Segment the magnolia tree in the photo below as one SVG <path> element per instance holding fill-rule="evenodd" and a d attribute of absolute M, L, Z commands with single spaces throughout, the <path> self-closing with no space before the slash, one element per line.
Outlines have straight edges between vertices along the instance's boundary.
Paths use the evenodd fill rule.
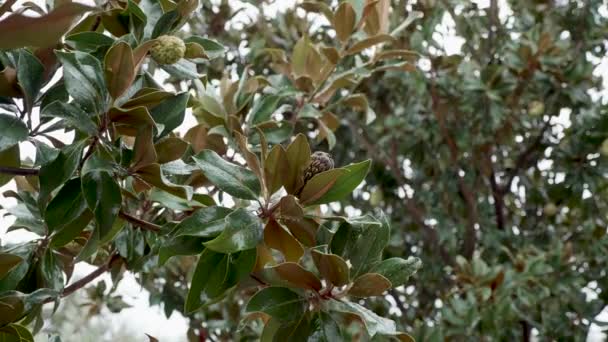
<path fill-rule="evenodd" d="M 190 340 L 212 339 L 315 340 L 411 340 L 385 313 L 373 311 L 374 298 L 405 284 L 422 263 L 415 257 L 382 257 L 391 235 L 390 219 L 379 211 L 366 213 L 349 206 L 347 216 L 338 201 L 349 198 L 369 173 L 371 160 L 334 161 L 328 152 L 337 144 L 335 132 L 342 120 L 335 112 L 348 107 L 360 113 L 349 118 L 363 125 L 373 122 L 375 115 L 363 93 L 353 91 L 374 73 L 392 72 L 407 78 L 416 54 L 406 49 L 390 49 L 390 44 L 418 16 L 414 14 L 390 31 L 382 15 L 389 12 L 388 2 L 344 1 L 333 7 L 320 3 L 304 3 L 303 8 L 324 16 L 334 30 L 333 42 L 319 42 L 308 29 L 293 32 L 297 42 L 286 50 L 269 44 L 263 51 L 266 68 L 260 73 L 244 64 L 221 70 L 227 49 L 208 32 L 197 30 L 197 1 L 131 0 L 99 3 L 97 7 L 50 1 L 43 9 L 30 2 L 13 9 L 14 0 L 0 6 L 0 161 L 0 183 L 15 182 L 17 189 L 3 194 L 17 200 L 17 206 L 2 208 L 17 219 L 8 231 L 26 229 L 38 237 L 19 244 L 3 241 L 0 256 L 0 336 L 7 341 L 30 341 L 43 324 L 42 305 L 61 305 L 61 299 L 86 286 L 106 271 L 112 275 L 113 288 L 89 288 L 89 296 L 117 312 L 126 305 L 114 292 L 123 272 L 134 272 L 151 294 L 152 304 L 162 304 L 168 316 L 176 309 L 191 319 Z M 70 281 L 74 266 L 81 261 L 98 267 L 82 279 Z M 186 113 L 193 113 L 197 123 L 180 134 Z M 28 144 L 36 150 L 34 159 L 22 156 L 21 149 Z M 39 16 L 23 15 L 33 11 Z"/>

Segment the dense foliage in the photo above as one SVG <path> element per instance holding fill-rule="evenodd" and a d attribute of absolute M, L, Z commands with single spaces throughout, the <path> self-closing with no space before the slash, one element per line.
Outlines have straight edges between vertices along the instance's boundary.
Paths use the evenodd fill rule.
<path fill-rule="evenodd" d="M 40 237 L 24 243 L 3 245 L 0 301 L 3 305 L 0 332 L 5 339 L 32 340 L 28 325 L 36 332 L 41 326 L 41 308 L 44 303 L 56 302 L 108 271 L 116 284 L 125 270 L 138 273 L 146 287 L 163 286 L 158 298 L 168 315 L 178 309 L 198 322 L 188 334 L 203 338 L 211 335 L 282 340 L 307 337 L 332 341 L 366 336 L 378 340 L 394 339 L 411 340 L 408 334 L 397 331 L 395 323 L 359 304 L 358 298 L 375 297 L 404 284 L 421 265 L 419 258 L 382 258 L 390 237 L 390 222 L 383 213 L 339 216 L 319 209 L 321 205 L 333 203 L 354 192 L 370 170 L 371 160 L 336 166 L 328 153 L 312 150 L 309 140 L 319 148 L 334 148 L 338 118 L 323 107 L 367 106 L 364 96 L 353 94 L 344 99 L 333 96 L 342 87 L 353 86 L 364 77 L 381 70 L 402 70 L 407 63 L 386 64 L 396 58 L 413 56 L 408 51 L 387 50 L 362 66 L 343 71 L 340 61 L 393 38 L 386 34 L 352 37 L 368 18 L 370 5 L 344 3 L 335 9 L 324 8 L 332 18 L 339 40 L 334 46 L 316 46 L 305 31 L 291 50 L 267 49 L 277 73 L 259 75 L 246 66 L 238 69 L 239 76 L 231 79 L 229 70 L 220 71 L 219 80 L 204 72 L 215 59 L 225 59 L 225 46 L 212 39 L 180 30 L 198 6 L 197 1 L 150 1 L 105 3 L 94 8 L 75 3 L 59 4 L 40 17 L 25 17 L 17 11 L 0 22 L 2 55 L 2 110 L 0 118 L 3 183 L 15 177 L 18 191 L 5 194 L 18 200 L 17 206 L 6 210 L 17 219 L 10 230 L 26 229 Z M 232 302 L 239 304 L 227 325 L 217 331 L 209 326 L 210 314 Z M 99 269 L 66 287 L 75 263 L 83 261 L 98 265 Z M 113 312 L 125 306 L 119 298 L 99 287 L 90 291 L 91 297 L 105 299 Z M 34 162 L 20 157 L 20 144 L 33 144 L 37 150 Z M 192 108 L 198 122 L 179 135 L 188 108 Z M 292 104 L 292 116 L 280 118 L 273 115 L 281 104 Z M 51 135 L 58 131 L 74 133 L 70 142 Z M 313 120 L 323 130 L 311 134 L 305 125 Z M 169 74 L 167 85 L 159 84 L 157 69 Z M 167 274 L 180 267 L 182 277 L 174 281 Z M 70 22 L 83 13 L 85 17 L 73 29 Z M 186 256 L 199 255 L 196 263 Z"/>
<path fill-rule="evenodd" d="M 407 340 L 529 340 L 533 332 L 548 340 L 583 340 L 608 299 L 605 175 L 608 155 L 608 109 L 600 97 L 603 82 L 593 71 L 606 52 L 608 10 L 601 0 L 567 1 L 490 0 L 487 7 L 463 0 L 304 1 L 280 14 L 269 13 L 268 1 L 248 1 L 246 14 L 227 1 L 99 1 L 96 8 L 75 4 L 48 4 L 46 8 L 1 6 L 0 12 L 15 12 L 0 22 L 0 64 L 0 182 L 16 181 L 18 191 L 4 194 L 18 199 L 18 206 L 4 209 L 17 219 L 10 230 L 27 229 L 40 237 L 20 245 L 2 244 L 0 260 L 0 332 L 6 339 L 19 334 L 26 340 L 41 327 L 41 304 L 55 302 L 88 284 L 101 273 L 110 272 L 116 284 L 125 270 L 133 273 L 168 316 L 178 310 L 190 320 L 189 340 Z M 87 287 L 90 300 L 118 312 L 124 305 L 112 288 Z M 88 262 L 100 268 L 85 278 L 66 286 L 76 262 Z M 463 46 L 449 53 L 449 22 Z M 35 160 L 22 158 L 19 149 L 25 144 L 36 146 Z M 55 138 L 56 131 L 70 132 L 70 142 Z M 21 16 L 25 9 L 42 13 L 37 19 Z M 183 128 L 191 111 L 197 124 Z"/>

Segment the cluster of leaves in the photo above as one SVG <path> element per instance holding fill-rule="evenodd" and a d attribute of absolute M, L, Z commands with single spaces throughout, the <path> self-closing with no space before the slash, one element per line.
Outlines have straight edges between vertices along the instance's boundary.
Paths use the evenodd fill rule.
<path fill-rule="evenodd" d="M 527 1 L 394 0 L 377 2 L 375 10 L 384 25 L 397 27 L 418 10 L 424 15 L 393 38 L 391 49 L 416 51 L 420 56 L 420 69 L 404 78 L 403 73 L 391 71 L 374 73 L 351 88 L 353 93 L 362 92 L 378 118 L 368 125 L 357 119 L 358 109 L 348 106 L 330 109 L 341 120 L 334 134 L 338 142 L 331 152 L 339 165 L 353 159 L 373 158 L 373 164 L 365 186 L 348 201 L 330 208 L 337 216 L 349 211 L 351 206 L 366 212 L 388 212 L 393 220 L 391 238 L 384 255 L 403 257 L 413 254 L 424 260 L 425 266 L 409 287 L 388 292 L 404 315 L 391 315 L 404 331 L 415 321 L 413 335 L 420 341 L 459 340 L 528 340 L 534 332 L 542 339 L 585 340 L 593 323 L 605 327 L 596 317 L 608 302 L 606 216 L 607 99 L 598 96 L 605 87 L 596 70 L 599 62 L 605 59 L 607 21 L 604 2 L 598 0 L 582 1 Z M 228 25 L 237 11 L 224 1 L 217 8 L 205 7 L 203 13 L 189 20 L 194 29 L 213 31 L 230 50 L 232 65 L 252 64 L 251 69 L 262 74 L 267 66 L 265 48 L 292 49 L 300 38 L 293 32 L 312 31 L 316 40 L 333 45 L 337 32 L 319 2 L 302 1 L 305 10 L 315 9 L 321 16 L 295 10 L 271 17 L 261 7 L 259 20 L 244 21 L 242 33 L 214 29 Z M 353 67 L 370 60 L 366 53 L 342 62 Z M 367 301 L 375 312 L 388 312 L 391 307 L 388 303 Z M 244 39 L 250 51 L 240 52 Z"/>
<path fill-rule="evenodd" d="M 0 169 L 2 185 L 14 179 L 17 189 L 3 194 L 17 200 L 17 206 L 4 209 L 17 220 L 8 230 L 26 229 L 39 237 L 21 244 L 3 243 L 0 252 L 0 336 L 8 340 L 33 341 L 27 325 L 36 333 L 42 325 L 42 305 L 55 303 L 109 271 L 116 286 L 125 271 L 135 272 L 169 314 L 176 309 L 191 317 L 194 324 L 188 335 L 232 334 L 278 341 L 311 338 L 315 340 L 387 339 L 412 340 L 392 322 L 352 299 L 378 297 L 403 284 L 422 266 L 419 258 L 383 257 L 391 236 L 390 220 L 380 212 L 369 215 L 328 215 L 328 205 L 347 198 L 364 181 L 372 162 L 368 160 L 303 177 L 311 161 L 311 140 L 319 148 L 334 148 L 340 119 L 332 112 L 346 106 L 364 114 L 361 122 L 372 123 L 375 115 L 365 96 L 352 90 L 374 73 L 412 71 L 413 52 L 382 48 L 413 21 L 415 15 L 389 34 L 379 14 L 388 10 L 375 2 L 345 1 L 333 9 L 321 3 L 304 3 L 306 10 L 321 13 L 330 21 L 338 39 L 335 45 L 314 43 L 305 30 L 291 49 L 268 48 L 263 51 L 274 74 L 253 72 L 251 67 L 239 66 L 240 77 L 233 81 L 225 70 L 220 80 L 211 78 L 214 60 L 223 60 L 226 48 L 216 41 L 181 29 L 199 6 L 195 0 L 108 1 L 94 8 L 70 2 L 40 9 L 30 2 L 0 21 Z M 248 303 L 237 310 L 240 330 L 210 329 L 205 319 L 227 298 Z M 183 57 L 172 65 L 149 58 L 151 50 L 166 48 L 159 37 L 169 35 L 183 37 Z M 90 291 L 92 302 L 104 302 L 115 312 L 127 306 L 119 297 L 107 293 L 104 284 Z M 77 262 L 87 262 L 99 266 L 94 272 L 66 287 Z M 181 136 L 185 115 L 191 111 L 198 122 Z M 20 156 L 25 143 L 35 147 L 35 160 Z M 160 273 L 166 276 L 160 297 L 153 289 Z M 157 81 L 159 68 L 170 76 L 164 86 Z M 27 9 L 41 13 L 37 18 L 21 15 Z M 10 0 L 0 11 L 13 11 Z M 58 131 L 71 138 L 57 138 Z M 373 55 L 362 53 L 373 47 Z"/>

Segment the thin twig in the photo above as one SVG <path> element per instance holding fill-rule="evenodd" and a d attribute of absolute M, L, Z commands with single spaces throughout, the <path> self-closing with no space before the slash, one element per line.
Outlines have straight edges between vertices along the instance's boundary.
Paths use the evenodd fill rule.
<path fill-rule="evenodd" d="M 403 302 L 399 297 L 399 293 L 394 289 L 390 289 L 389 292 L 390 296 L 394 299 L 397 306 L 402 313 L 402 317 L 406 317 L 405 316 L 407 310 Z"/>
<path fill-rule="evenodd" d="M 109 270 L 112 266 L 112 264 L 116 261 L 121 259 L 117 254 L 113 254 L 107 262 L 97 268 L 87 275 L 63 289 L 61 293 L 61 298 L 66 297 L 80 289 L 88 284 Z M 53 298 L 50 298 L 46 300 L 45 299 L 44 303 L 48 303 L 53 301 Z"/>
<path fill-rule="evenodd" d="M 514 168 L 510 170 L 510 171 L 507 177 L 507 180 L 501 188 L 500 190 L 502 194 L 506 194 L 510 189 L 512 183 L 515 177 L 522 169 L 526 168 L 529 164 L 529 160 L 531 156 L 541 144 L 544 137 L 545 132 L 551 127 L 550 120 L 547 120 L 538 135 L 526 149 L 520 154 L 516 160 Z"/>
<path fill-rule="evenodd" d="M 152 231 L 157 233 L 161 231 L 162 227 L 153 223 L 143 220 L 126 213 L 125 212 L 121 210 L 119 213 L 119 217 L 129 222 L 134 225 L 146 230 Z"/>
<path fill-rule="evenodd" d="M 496 176 L 493 169 L 492 170 L 489 179 L 493 197 L 494 201 L 494 204 L 496 219 L 497 228 L 500 230 L 504 230 L 505 225 L 504 210 L 504 194 L 501 190 L 501 188 L 498 184 L 496 180 Z"/>

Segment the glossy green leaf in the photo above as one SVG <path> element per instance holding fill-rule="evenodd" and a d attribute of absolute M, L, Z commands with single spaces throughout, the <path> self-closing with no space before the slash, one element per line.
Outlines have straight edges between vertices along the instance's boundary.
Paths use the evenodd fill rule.
<path fill-rule="evenodd" d="M 282 145 L 275 145 L 270 151 L 264 162 L 264 171 L 265 183 L 269 193 L 271 196 L 283 186 L 283 182 L 285 178 L 285 175 L 289 173 L 289 167 L 286 152 Z"/>
<path fill-rule="evenodd" d="M 209 249 L 222 253 L 233 253 L 238 251 L 247 250 L 255 247 L 262 238 L 263 228 L 261 220 L 256 216 L 244 209 L 237 209 L 225 217 L 226 227 L 219 236 L 212 240 L 204 243 Z"/>
<path fill-rule="evenodd" d="M 286 261 L 298 262 L 304 253 L 304 249 L 296 239 L 296 238 L 289 233 L 275 220 L 269 220 L 264 229 L 264 241 L 267 246 L 281 252 L 284 256 Z"/>
<path fill-rule="evenodd" d="M 277 341 L 304 342 L 308 342 L 308 336 L 310 336 L 312 332 L 313 324 L 309 318 L 310 316 L 305 314 L 299 318 L 294 321 L 290 322 L 285 322 L 281 324 L 277 330 L 274 335 L 274 340 Z"/>
<path fill-rule="evenodd" d="M 386 291 L 392 287 L 390 281 L 386 278 L 380 274 L 376 273 L 365 273 L 360 276 L 353 281 L 353 286 L 348 290 L 349 295 L 356 297 L 365 297 L 380 296 Z"/>
<path fill-rule="evenodd" d="M 62 149 L 55 159 L 49 163 L 43 165 L 40 169 L 39 179 L 40 183 L 40 198 L 43 199 L 58 187 L 70 179 L 76 170 L 84 147 L 85 141 L 77 142 Z"/>
<path fill-rule="evenodd" d="M 251 110 L 250 116 L 250 120 L 253 125 L 270 120 L 272 114 L 277 108 L 282 97 L 275 95 L 269 95 L 264 97 L 257 101 Z"/>
<path fill-rule="evenodd" d="M 157 38 L 160 36 L 168 34 L 174 29 L 177 24 L 180 17 L 178 11 L 174 10 L 165 13 L 159 18 L 155 25 L 150 38 Z"/>
<path fill-rule="evenodd" d="M 28 138 L 29 132 L 26 125 L 18 118 L 16 116 L 3 113 L 0 113 L 0 152 Z"/>
<path fill-rule="evenodd" d="M 368 335 L 372 337 L 378 333 L 385 334 L 397 334 L 395 322 L 389 319 L 381 317 L 376 314 L 372 311 L 356 303 L 344 301 L 340 301 L 333 299 L 324 302 L 325 309 L 329 311 L 330 315 L 334 316 L 338 313 L 342 313 L 353 314 L 359 317 L 367 330 Z"/>
<path fill-rule="evenodd" d="M 9 291 L 11 292 L 6 292 L 0 295 L 0 308 L 3 308 L 0 311 L 0 326 L 5 325 L 9 323 L 17 321 L 23 314 L 25 309 L 25 305 L 24 301 L 25 297 L 22 293 L 14 291 Z"/>
<path fill-rule="evenodd" d="M 160 66 L 161 68 L 174 78 L 180 80 L 193 80 L 202 78 L 205 75 L 200 74 L 197 69 L 197 64 L 188 60 L 184 59 L 180 59 L 179 61 L 173 64 L 164 64 Z"/>
<path fill-rule="evenodd" d="M 0 341 L 13 342 L 34 342 L 34 338 L 32 334 L 28 329 L 21 325 L 14 323 L 12 323 L 0 328 Z"/>
<path fill-rule="evenodd" d="M 338 323 L 328 314 L 324 312 L 319 312 L 319 323 L 318 332 L 320 336 L 322 341 L 328 341 L 326 342 L 335 341 L 341 341 L 345 339 L 345 337 Z"/>
<path fill-rule="evenodd" d="M 44 107 L 41 113 L 41 117 L 54 118 L 59 118 L 65 120 L 66 124 L 66 127 L 74 127 L 84 133 L 91 135 L 95 135 L 97 132 L 97 128 L 91 117 L 84 111 L 77 106 L 73 104 L 62 101 L 55 101 Z"/>
<path fill-rule="evenodd" d="M 129 44 L 123 42 L 119 42 L 111 47 L 105 55 L 104 64 L 104 74 L 106 83 L 109 93 L 113 99 L 117 99 L 130 87 L 134 80 L 136 75 L 135 61 L 133 56 L 133 52 Z"/>
<path fill-rule="evenodd" d="M 174 137 L 168 137 L 161 140 L 153 146 L 158 157 L 158 164 L 164 164 L 178 159 L 183 156 L 188 147 L 188 143 L 181 139 Z"/>
<path fill-rule="evenodd" d="M 51 249 L 47 249 L 45 253 L 42 256 L 37 266 L 37 280 L 41 283 L 41 287 L 48 288 L 59 291 L 63 290 L 64 284 L 64 276 L 62 268 L 57 257 L 56 252 Z"/>
<path fill-rule="evenodd" d="M 80 51 L 70 52 L 66 52 L 56 51 L 56 54 L 63 66 L 64 78 L 65 85 L 70 95 L 79 106 L 84 110 L 93 114 L 99 114 L 105 111 L 107 104 L 108 95 L 101 65 L 99 61 L 91 55 Z"/>
<path fill-rule="evenodd" d="M 381 260 L 383 251 L 390 239 L 390 227 L 384 218 L 382 226 L 372 225 L 365 225 L 349 253 L 349 259 L 352 265 L 352 275 L 357 276 L 369 270 L 373 265 Z"/>
<path fill-rule="evenodd" d="M 337 35 L 338 39 L 343 43 L 347 41 L 350 37 L 354 30 L 357 19 L 357 15 L 351 4 L 345 1 L 340 4 L 333 17 L 332 23 Z"/>
<path fill-rule="evenodd" d="M 176 236 L 194 236 L 208 238 L 217 236 L 223 231 L 226 225 L 226 216 L 232 213 L 232 209 L 216 206 L 201 208 L 185 219 L 183 220 L 174 228 L 173 233 Z"/>
<path fill-rule="evenodd" d="M 0 279 L 1 279 L 5 276 L 14 268 L 20 263 L 24 260 L 20 256 L 7 253 L 0 253 Z"/>
<path fill-rule="evenodd" d="M 340 200 L 354 191 L 365 178 L 371 166 L 371 160 L 367 160 L 362 162 L 346 166 L 342 168 L 348 171 L 339 175 L 331 188 L 317 199 L 309 203 L 311 204 L 321 204 L 328 203 Z"/>
<path fill-rule="evenodd" d="M 83 211 L 81 215 L 70 222 L 63 224 L 61 228 L 56 229 L 55 233 L 51 236 L 51 246 L 56 247 L 60 247 L 65 245 L 77 238 L 88 225 L 90 223 L 94 216 L 93 212 L 87 208 Z"/>
<path fill-rule="evenodd" d="M 214 252 L 209 249 L 205 249 L 201 254 L 192 278 L 191 285 L 186 300 L 184 310 L 188 313 L 194 312 L 207 302 L 222 295 L 231 285 L 227 281 L 227 275 L 229 266 L 228 255 Z"/>
<path fill-rule="evenodd" d="M 109 173 L 104 171 L 92 171 L 82 176 L 82 192 L 89 208 L 93 211 L 96 223 L 100 233 L 100 239 L 103 239 L 112 229 L 113 224 L 117 217 L 122 204 L 122 198 L 119 186 Z"/>
<path fill-rule="evenodd" d="M 301 188 L 303 184 L 303 171 L 309 164 L 311 152 L 307 139 L 303 134 L 298 134 L 292 143 L 288 147 L 286 150 L 286 155 L 289 167 L 289 171 L 285 177 L 283 184 L 284 184 L 286 190 L 289 194 L 293 194 Z"/>
<path fill-rule="evenodd" d="M 190 95 L 186 92 L 175 95 L 161 102 L 158 106 L 154 107 L 150 110 L 150 114 L 157 124 L 162 124 L 165 128 L 159 133 L 159 137 L 165 136 L 179 126 L 183 122 L 187 103 L 189 96 Z"/>
<path fill-rule="evenodd" d="M 146 15 L 136 3 L 132 1 L 127 1 L 127 5 L 125 9 L 117 8 L 103 13 L 101 17 L 102 22 L 105 28 L 114 35 L 118 37 L 123 36 L 126 34 L 131 33 L 138 39 L 142 39 L 147 20 Z"/>
<path fill-rule="evenodd" d="M 31 53 L 24 49 L 19 49 L 19 55 L 17 73 L 19 84 L 25 96 L 25 108 L 27 111 L 31 111 L 44 82 L 44 67 L 40 61 Z"/>
<path fill-rule="evenodd" d="M 205 150 L 193 157 L 193 159 L 209 180 L 223 191 L 235 197 L 245 199 L 255 200 L 259 195 L 261 189 L 259 181 L 256 175 L 251 171 L 243 167 L 227 162 L 215 152 L 210 150 Z"/>
<path fill-rule="evenodd" d="M 299 319 L 303 314 L 305 309 L 304 307 L 306 300 L 290 290 L 282 287 L 267 287 L 256 293 L 249 301 L 246 307 L 246 312 L 263 312 L 283 322 L 290 322 Z"/>
<path fill-rule="evenodd" d="M 159 265 L 164 265 L 171 257 L 179 255 L 196 255 L 201 253 L 205 248 L 203 244 L 204 239 L 195 237 L 187 236 L 177 236 L 169 239 L 162 244 L 159 250 Z"/>
<path fill-rule="evenodd" d="M 184 42 L 189 43 L 196 43 L 203 47 L 207 56 L 211 59 L 223 57 L 225 53 L 225 47 L 216 41 L 206 38 L 200 36 L 192 35 L 184 40 Z"/>
<path fill-rule="evenodd" d="M 307 181 L 302 190 L 299 197 L 302 205 L 306 206 L 316 202 L 325 203 L 321 199 L 337 182 L 339 178 L 350 172 L 344 169 L 331 169 L 317 174 Z"/>
<path fill-rule="evenodd" d="M 49 233 L 62 229 L 66 225 L 67 225 L 80 216 L 87 208 L 87 204 L 83 196 L 80 178 L 73 178 L 66 183 L 62 187 L 49 203 L 45 212 L 44 217 Z"/>
<path fill-rule="evenodd" d="M 70 45 L 76 49 L 80 51 L 89 52 L 94 52 L 101 47 L 107 47 L 111 46 L 114 42 L 113 38 L 98 32 L 85 31 L 69 35 L 65 39 L 66 43 Z"/>
<path fill-rule="evenodd" d="M 335 286 L 342 286 L 348 284 L 350 280 L 349 272 L 350 273 L 348 265 L 344 259 L 337 255 L 324 253 L 313 249 L 311 253 L 315 266 L 323 278 Z"/>
<path fill-rule="evenodd" d="M 415 257 L 409 257 L 408 259 L 398 258 L 391 258 L 384 260 L 369 270 L 371 272 L 380 274 L 385 277 L 392 283 L 392 287 L 400 286 L 406 283 L 408 279 L 422 267 L 422 263 L 420 259 Z"/>
<path fill-rule="evenodd" d="M 322 286 L 321 282 L 316 275 L 294 262 L 285 262 L 266 270 L 269 272 L 274 272 L 281 280 L 290 287 L 317 291 L 321 290 Z"/>
<path fill-rule="evenodd" d="M 193 193 L 193 189 L 189 186 L 183 186 L 174 184 L 169 181 L 165 176 L 159 164 L 151 164 L 144 167 L 138 169 L 136 173 L 141 177 L 141 179 L 150 184 L 171 194 L 187 200 L 191 200 Z"/>
<path fill-rule="evenodd" d="M 13 167 L 17 168 L 21 166 L 20 153 L 20 148 L 18 144 L 16 144 L 4 150 L 0 151 L 0 165 L 7 167 Z M 4 174 L 0 173 L 0 186 L 2 186 L 9 182 L 13 179 L 14 175 L 8 174 Z"/>

